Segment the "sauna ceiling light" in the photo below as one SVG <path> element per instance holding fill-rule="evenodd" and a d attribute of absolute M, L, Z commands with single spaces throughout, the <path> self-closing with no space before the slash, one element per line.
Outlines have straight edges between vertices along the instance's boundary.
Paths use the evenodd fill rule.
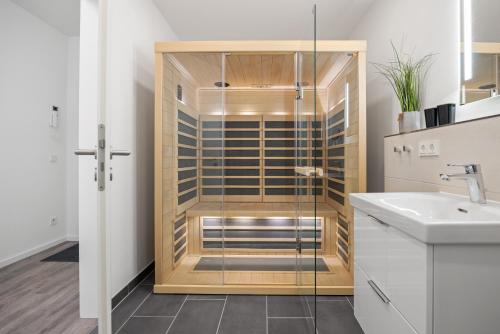
<path fill-rule="evenodd" d="M 223 83 L 220 81 L 216 82 L 215 81 L 214 86 L 221 88 L 223 85 Z M 226 87 L 226 88 L 230 86 L 231 85 L 227 82 L 225 82 L 224 85 L 224 87 Z"/>

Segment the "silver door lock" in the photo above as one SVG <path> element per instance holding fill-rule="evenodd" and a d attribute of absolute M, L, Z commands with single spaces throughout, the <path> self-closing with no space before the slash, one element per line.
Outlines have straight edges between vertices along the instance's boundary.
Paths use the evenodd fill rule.
<path fill-rule="evenodd" d="M 105 188 L 105 179 L 104 175 L 105 167 L 105 163 L 104 159 L 105 155 L 105 128 L 104 124 L 98 124 L 98 133 L 97 148 L 91 149 L 79 149 L 74 152 L 76 156 L 93 156 L 97 161 L 97 167 L 94 168 L 94 179 L 98 184 L 98 190 L 102 192 Z"/>

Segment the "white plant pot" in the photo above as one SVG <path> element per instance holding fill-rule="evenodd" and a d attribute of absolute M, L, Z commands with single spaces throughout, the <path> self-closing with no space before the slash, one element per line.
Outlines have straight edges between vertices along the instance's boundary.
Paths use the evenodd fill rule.
<path fill-rule="evenodd" d="M 420 111 L 412 111 L 410 112 L 403 112 L 399 115 L 398 119 L 399 123 L 399 132 L 401 133 L 405 133 L 413 131 L 418 130 L 422 127 L 420 127 L 421 121 L 421 115 Z"/>

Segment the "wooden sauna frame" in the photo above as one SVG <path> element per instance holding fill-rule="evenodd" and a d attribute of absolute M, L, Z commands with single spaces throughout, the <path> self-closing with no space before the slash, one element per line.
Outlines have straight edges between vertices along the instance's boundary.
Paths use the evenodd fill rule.
<path fill-rule="evenodd" d="M 155 244 L 155 293 L 256 294 L 313 294 L 314 288 L 308 285 L 292 285 L 234 284 L 211 285 L 195 284 L 175 285 L 166 283 L 167 276 L 176 266 L 173 254 L 184 248 L 188 249 L 189 245 L 185 244 L 175 250 L 173 244 L 165 250 L 164 237 L 169 236 L 172 240 L 174 233 L 179 233 L 179 239 L 188 238 L 189 221 L 201 217 L 201 213 L 189 209 L 181 215 L 175 215 L 176 210 L 170 212 L 171 222 L 176 227 L 164 226 L 164 201 L 165 181 L 171 188 L 178 186 L 164 174 L 165 169 L 163 154 L 163 126 L 165 121 L 163 117 L 164 87 L 164 55 L 172 53 L 272 53 L 313 52 L 313 41 L 183 41 L 181 42 L 160 42 L 155 45 L 155 95 L 154 176 L 155 190 L 154 194 Z M 358 111 L 358 142 L 355 160 L 358 167 L 355 171 L 357 180 L 357 191 L 366 192 L 367 183 L 366 176 L 366 41 L 316 41 L 316 52 L 334 52 L 350 53 L 356 55 L 358 95 L 357 103 Z M 352 272 L 353 247 L 352 242 L 352 210 L 345 195 L 345 207 L 338 207 L 323 194 L 322 201 L 338 210 L 335 214 L 318 213 L 322 218 L 322 223 L 331 219 L 338 219 L 336 237 L 349 239 L 347 246 L 349 250 L 343 257 L 344 265 Z M 353 288 L 353 284 L 341 286 L 318 286 L 318 294 L 352 294 Z M 262 203 L 262 209 L 245 210 L 243 214 L 255 217 L 262 217 L 264 205 L 272 205 L 274 209 L 281 203 Z M 292 217 L 291 211 L 276 209 L 276 215 Z M 242 213 L 224 212 L 227 217 L 236 216 Z M 328 110 L 327 115 L 334 111 L 337 106 L 330 107 L 327 103 Z M 192 205 L 191 201 L 181 204 L 186 209 Z M 177 227 L 176 221 L 180 221 L 185 218 L 185 222 Z M 338 249 L 342 246 L 342 241 L 336 243 Z M 210 211 L 204 215 L 209 216 Z"/>

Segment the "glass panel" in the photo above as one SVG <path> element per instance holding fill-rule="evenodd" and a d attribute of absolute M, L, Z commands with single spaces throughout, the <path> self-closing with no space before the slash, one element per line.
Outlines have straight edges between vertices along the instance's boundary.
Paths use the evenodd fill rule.
<path fill-rule="evenodd" d="M 226 244 L 226 228 L 229 221 L 225 214 L 225 209 L 224 205 L 227 194 L 226 182 L 227 172 L 229 170 L 226 166 L 226 142 L 228 142 L 228 138 L 226 128 L 227 128 L 225 116 L 226 110 L 226 89 L 230 84 L 226 77 L 226 65 L 227 67 L 226 59 L 227 55 L 223 52 L 220 56 L 221 65 L 220 78 L 221 78 L 220 83 L 214 84 L 218 87 L 220 100 L 221 104 L 220 119 L 219 125 L 220 127 L 219 133 L 222 144 L 221 151 L 221 172 L 222 190 L 221 205 L 222 227 L 222 252 L 219 259 L 222 261 L 222 284 L 224 285 L 226 281 L 226 247 L 230 243 Z"/>
<path fill-rule="evenodd" d="M 225 191 L 224 205 L 227 215 L 226 220 L 224 258 L 224 285 L 266 285 L 270 286 L 287 285 L 296 288 L 297 282 L 296 267 L 297 263 L 296 246 L 297 229 L 293 205 L 295 198 L 295 166 L 294 77 L 294 53 L 259 53 L 232 53 L 225 56 L 225 77 L 229 86 L 224 91 L 225 106 L 224 128 L 219 135 L 226 139 L 222 160 L 226 171 L 222 179 Z M 278 214 L 265 210 L 266 205 L 283 208 L 282 213 Z M 307 137 L 307 128 L 303 132 Z"/>
<path fill-rule="evenodd" d="M 220 88 L 213 86 L 218 82 L 222 82 L 223 65 L 221 53 L 173 53 L 164 55 L 163 78 L 163 175 L 164 179 L 163 224 L 163 234 L 165 242 L 162 253 L 166 263 L 163 284 L 171 286 L 202 285 L 210 285 L 215 286 L 223 284 L 223 250 L 224 246 L 223 231 L 224 226 L 223 211 L 223 185 L 221 178 L 223 171 L 222 157 L 223 153 L 223 145 L 220 135 L 222 130 L 223 110 L 223 96 Z M 186 214 L 188 210 L 195 210 L 201 201 L 211 204 L 210 218 L 203 214 L 190 216 Z M 201 89 L 209 90 L 210 103 L 205 99 L 200 99 L 199 94 Z M 173 199 L 170 194 L 176 194 Z"/>
<path fill-rule="evenodd" d="M 297 283 L 303 296 L 303 302 L 307 308 L 313 321 L 309 324 L 307 333 L 316 333 L 316 282 L 317 272 L 328 268 L 317 256 L 317 251 L 321 246 L 322 223 L 316 213 L 317 203 L 317 195 L 322 196 L 322 188 L 323 149 L 324 135 L 322 129 L 324 122 L 322 113 L 317 114 L 316 63 L 316 5 L 313 9 L 313 37 L 311 49 L 305 52 L 296 53 L 296 79 L 297 95 L 295 113 L 297 128 L 297 138 L 296 145 L 297 151 L 307 151 L 306 160 L 297 155 L 296 162 L 296 173 L 303 176 L 306 183 L 306 190 L 296 192 L 297 222 Z M 302 137 L 302 132 L 298 126 L 305 123 L 305 138 Z"/>
<path fill-rule="evenodd" d="M 314 290 L 311 294 L 314 299 L 314 305 L 312 313 L 314 325 L 314 333 L 317 333 L 317 284 L 318 262 L 317 250 L 318 248 L 318 229 L 317 202 L 318 192 L 316 187 L 320 184 L 318 181 L 320 176 L 323 177 L 323 168 L 320 167 L 318 161 L 319 157 L 318 154 L 318 150 L 320 146 L 318 142 L 318 128 L 321 128 L 321 124 L 324 124 L 324 119 L 322 114 L 320 115 L 317 111 L 317 52 L 316 48 L 317 36 L 317 23 L 316 4 L 313 7 L 313 43 L 314 43 L 312 72 L 313 72 L 313 115 L 312 120 L 313 136 L 312 141 L 313 155 L 313 165 L 315 170 L 312 187 L 313 187 L 313 194 L 314 211 L 313 216 L 315 221 L 314 230 L 315 234 L 314 238 L 314 275 L 313 282 L 308 282 L 313 286 Z M 323 136 L 319 137 L 324 141 Z M 325 232 L 322 228 L 321 233 Z M 321 172 L 317 171 L 321 168 Z"/>
<path fill-rule="evenodd" d="M 296 157 L 295 161 L 296 183 L 296 191 L 295 196 L 297 212 L 296 227 L 297 253 L 297 284 L 300 286 L 304 284 L 304 280 L 306 275 L 304 266 L 306 261 L 303 254 L 307 252 L 307 246 L 311 246 L 310 239 L 303 236 L 305 221 L 309 218 L 306 212 L 310 193 L 308 171 L 310 167 L 310 161 L 309 118 L 304 107 L 304 97 L 308 83 L 303 80 L 304 75 L 303 70 L 304 54 L 297 52 L 295 55 L 295 64 L 296 68 L 295 75 L 296 88 L 297 92 L 295 107 L 295 123 Z"/>

